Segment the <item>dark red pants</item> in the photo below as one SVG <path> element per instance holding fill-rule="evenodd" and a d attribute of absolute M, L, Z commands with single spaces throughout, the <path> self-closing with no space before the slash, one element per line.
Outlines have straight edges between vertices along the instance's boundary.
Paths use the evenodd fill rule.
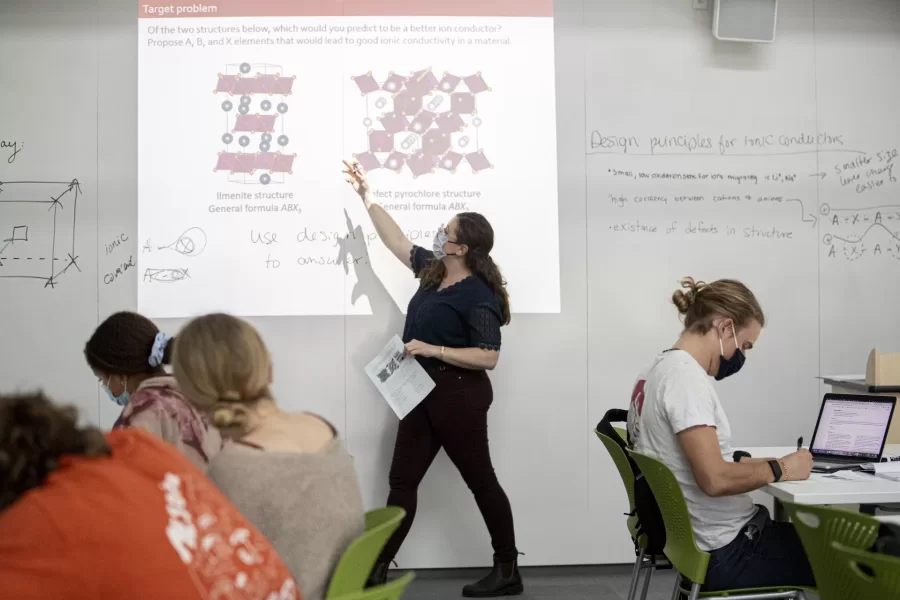
<path fill-rule="evenodd" d="M 387 505 L 405 508 L 407 516 L 382 551 L 381 560 L 386 562 L 393 559 L 411 528 L 416 512 L 418 486 L 442 446 L 472 492 L 491 536 L 495 558 L 503 563 L 517 559 L 512 511 L 509 501 L 496 476 L 490 457 L 487 430 L 487 415 L 493 396 L 491 383 L 485 372 L 444 367 L 445 370 L 429 372 L 437 386 L 421 403 L 400 422 L 389 476 L 390 492 Z"/>

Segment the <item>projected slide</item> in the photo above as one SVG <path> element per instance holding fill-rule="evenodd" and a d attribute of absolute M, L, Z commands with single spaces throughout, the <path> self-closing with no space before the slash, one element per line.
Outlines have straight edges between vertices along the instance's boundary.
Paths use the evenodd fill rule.
<path fill-rule="evenodd" d="M 218 2 L 154 1 L 139 1 L 138 309 L 151 317 L 181 317 L 218 310 L 246 316 L 283 315 L 360 315 L 404 311 L 417 283 L 380 242 L 361 202 L 344 179 L 342 159 L 357 161 L 368 177 L 373 193 L 414 243 L 431 249 L 435 230 L 461 211 L 481 212 L 492 222 L 496 236 L 493 257 L 505 273 L 515 313 L 551 313 L 560 311 L 556 128 L 552 0 L 302 0 L 222 0 Z"/>

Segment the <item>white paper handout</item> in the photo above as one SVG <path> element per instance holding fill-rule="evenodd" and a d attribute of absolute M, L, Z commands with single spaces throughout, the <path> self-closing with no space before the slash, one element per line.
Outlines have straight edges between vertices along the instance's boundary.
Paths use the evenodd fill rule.
<path fill-rule="evenodd" d="M 885 474 L 900 475 L 900 461 L 893 461 L 889 462 L 867 463 L 860 465 L 861 470 L 874 473 L 880 475 Z"/>
<path fill-rule="evenodd" d="M 398 335 L 394 335 L 388 343 L 370 363 L 365 367 L 365 371 L 397 416 L 401 420 L 421 402 L 435 387 L 434 382 L 414 357 L 405 355 L 404 345 Z"/>

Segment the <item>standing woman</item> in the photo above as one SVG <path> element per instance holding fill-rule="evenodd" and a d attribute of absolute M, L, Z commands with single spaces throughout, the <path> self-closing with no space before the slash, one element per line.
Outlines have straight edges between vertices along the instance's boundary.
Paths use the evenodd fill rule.
<path fill-rule="evenodd" d="M 386 504 L 406 509 L 407 517 L 383 550 L 369 583 L 384 583 L 389 565 L 410 529 L 417 507 L 417 488 L 442 446 L 471 490 L 491 536 L 494 553 L 494 568 L 488 576 L 462 589 L 465 597 L 493 597 L 523 593 L 523 584 L 518 569 L 512 511 L 508 499 L 495 474 L 490 457 L 487 432 L 487 414 L 493 398 L 491 383 L 486 373 L 497 365 L 501 341 L 500 327 L 510 322 L 509 298 L 500 271 L 490 256 L 495 232 L 482 214 L 461 212 L 436 233 L 432 251 L 413 245 L 386 211 L 370 199 L 368 185 L 358 167 L 345 164 L 350 182 L 363 201 L 383 244 L 420 279 L 420 287 L 409 303 L 403 337 L 407 353 L 416 357 L 435 382 L 436 387 L 399 425 L 389 477 L 390 493 Z"/>
<path fill-rule="evenodd" d="M 170 364 L 174 339 L 159 330 L 153 322 L 144 316 L 130 312 L 119 312 L 111 316 L 100 325 L 85 345 L 84 354 L 88 364 L 111 400 L 124 408 L 112 428 L 136 427 L 146 430 L 172 444 L 196 466 L 205 471 L 210 460 L 222 446 L 221 436 L 184 398 L 175 379 L 166 373 L 164 366 Z"/>

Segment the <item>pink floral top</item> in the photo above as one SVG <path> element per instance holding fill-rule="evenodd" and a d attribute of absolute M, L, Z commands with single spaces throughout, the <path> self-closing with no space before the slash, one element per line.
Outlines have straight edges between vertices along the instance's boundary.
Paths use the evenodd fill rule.
<path fill-rule="evenodd" d="M 171 375 L 146 379 L 131 396 L 129 401 L 114 424 L 113 429 L 135 427 L 148 431 L 173 445 L 196 466 L 205 472 L 209 462 L 222 447 L 222 440 L 219 434 L 196 409 L 188 403 L 179 389 L 176 380 Z"/>

